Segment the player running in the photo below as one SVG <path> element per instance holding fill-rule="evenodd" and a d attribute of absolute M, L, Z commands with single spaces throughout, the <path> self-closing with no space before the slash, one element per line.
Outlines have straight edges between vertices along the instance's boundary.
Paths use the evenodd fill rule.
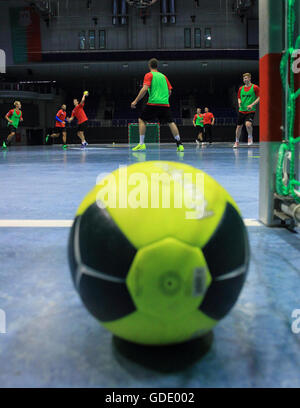
<path fill-rule="evenodd" d="M 197 128 L 197 137 L 196 141 L 197 145 L 200 145 L 200 142 L 203 142 L 203 134 L 204 128 L 203 119 L 204 115 L 202 114 L 201 113 L 201 109 L 199 108 L 197 108 L 197 112 L 194 117 L 193 122 L 193 126 Z"/>
<path fill-rule="evenodd" d="M 177 145 L 177 151 L 184 152 L 184 148 L 181 142 L 178 129 L 172 117 L 169 101 L 172 89 L 172 87 L 167 77 L 158 71 L 158 60 L 154 58 L 148 62 L 148 65 L 150 72 L 145 75 L 144 79 L 143 86 L 136 98 L 131 104 L 131 108 L 135 109 L 138 102 L 145 96 L 148 90 L 149 96 L 148 102 L 138 120 L 139 122 L 139 130 L 140 140 L 138 145 L 131 150 L 135 151 L 140 150 L 146 150 L 146 146 L 144 142 L 146 130 L 146 123 L 157 119 L 161 123 L 168 123 L 169 127 Z"/>
<path fill-rule="evenodd" d="M 50 135 L 49 133 L 46 137 L 46 144 L 48 141 L 49 137 L 54 138 L 56 138 L 62 135 L 63 145 L 63 149 L 66 150 L 68 146 L 67 145 L 67 132 L 65 127 L 66 125 L 66 106 L 64 103 L 61 107 L 61 109 L 57 112 L 56 116 L 56 120 L 55 131 Z"/>
<path fill-rule="evenodd" d="M 77 121 L 78 121 L 77 134 L 78 136 L 81 140 L 81 148 L 84 148 L 88 146 L 88 144 L 86 141 L 84 132 L 87 127 L 88 118 L 87 117 L 83 108 L 84 108 L 85 101 L 86 95 L 87 97 L 89 92 L 85 91 L 82 98 L 80 104 L 77 98 L 76 100 L 76 97 L 73 101 L 75 107 L 74 108 L 72 112 L 71 118 L 66 118 L 69 123 L 76 117 Z"/>
<path fill-rule="evenodd" d="M 209 112 L 209 108 L 207 106 L 205 109 L 205 112 L 203 116 L 204 129 L 204 133 L 206 142 L 209 141 L 209 144 L 212 144 L 212 126 L 214 125 L 215 121 L 215 119 L 213 113 Z"/>
<path fill-rule="evenodd" d="M 244 86 L 241 86 L 238 93 L 238 97 L 239 113 L 237 122 L 236 135 L 236 141 L 232 148 L 238 148 L 239 144 L 240 137 L 243 125 L 245 124 L 247 130 L 248 136 L 248 146 L 251 146 L 253 143 L 253 121 L 255 116 L 256 110 L 256 106 L 260 100 L 259 93 L 259 87 L 251 83 L 251 73 L 244 73 L 243 78 Z"/>
<path fill-rule="evenodd" d="M 7 138 L 3 143 L 2 148 L 5 149 L 9 146 L 12 139 L 15 135 L 17 128 L 18 130 L 19 122 L 23 121 L 22 113 L 21 108 L 21 102 L 19 101 L 15 101 L 14 104 L 15 108 L 10 110 L 6 115 L 5 118 L 8 122 L 7 127 L 8 125 L 9 134 Z"/>

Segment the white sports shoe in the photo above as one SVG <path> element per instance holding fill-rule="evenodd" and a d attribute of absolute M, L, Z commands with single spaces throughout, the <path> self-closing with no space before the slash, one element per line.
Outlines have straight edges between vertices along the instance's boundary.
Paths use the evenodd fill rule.
<path fill-rule="evenodd" d="M 234 143 L 233 148 L 238 148 L 239 144 L 239 142 L 235 142 L 235 145 Z"/>
<path fill-rule="evenodd" d="M 253 138 L 248 138 L 248 146 L 254 145 L 253 144 Z"/>

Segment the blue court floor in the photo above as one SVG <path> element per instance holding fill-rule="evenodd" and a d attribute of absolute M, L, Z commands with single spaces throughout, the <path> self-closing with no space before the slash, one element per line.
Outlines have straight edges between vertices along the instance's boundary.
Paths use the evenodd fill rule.
<path fill-rule="evenodd" d="M 8 152 L 0 152 L 0 308 L 6 313 L 6 333 L 0 333 L 0 387 L 261 387 L 300 387 L 300 335 L 292 332 L 292 311 L 300 308 L 300 234 L 277 228 L 269 229 L 254 221 L 258 218 L 258 190 L 259 148 L 241 148 L 234 152 L 230 145 L 220 144 L 198 149 L 193 145 L 186 145 L 184 154 L 177 154 L 175 145 L 150 146 L 146 153 L 133 154 L 127 146 L 90 146 L 85 152 L 75 146 L 64 152 L 59 146 L 11 148 Z M 68 226 L 34 226 L 29 222 L 26 227 L 22 220 L 72 220 L 79 204 L 85 195 L 96 184 L 97 175 L 142 160 L 160 160 L 181 161 L 206 171 L 228 190 L 239 206 L 248 227 L 251 249 L 251 261 L 247 281 L 237 303 L 231 312 L 214 330 L 214 339 L 208 351 L 201 357 L 193 358 L 194 347 L 180 347 L 165 352 L 166 360 L 155 364 L 155 356 L 149 352 L 151 363 L 136 357 L 147 352 L 147 348 L 126 351 L 126 345 L 120 345 L 84 308 L 72 284 L 67 259 Z M 181 360 L 191 361 L 184 365 Z"/>

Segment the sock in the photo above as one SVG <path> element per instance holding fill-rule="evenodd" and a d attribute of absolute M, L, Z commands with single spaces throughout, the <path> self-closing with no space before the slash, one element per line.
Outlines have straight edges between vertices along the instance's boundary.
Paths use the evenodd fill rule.
<path fill-rule="evenodd" d="M 175 142 L 176 140 L 177 147 L 180 145 L 182 145 L 180 138 L 180 136 L 178 135 L 176 136 L 174 136 Z"/>
<path fill-rule="evenodd" d="M 144 141 L 145 135 L 140 135 L 140 140 L 139 144 L 142 145 L 144 144 Z"/>
<path fill-rule="evenodd" d="M 252 135 L 252 131 L 248 133 L 248 139 L 251 139 L 252 141 L 253 136 Z"/>

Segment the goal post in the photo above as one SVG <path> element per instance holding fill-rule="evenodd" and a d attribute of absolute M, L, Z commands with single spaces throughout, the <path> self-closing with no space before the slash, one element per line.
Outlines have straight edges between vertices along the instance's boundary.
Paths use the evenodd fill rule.
<path fill-rule="evenodd" d="M 298 89 L 300 85 L 300 74 L 296 72 L 291 81 L 291 72 L 290 68 L 291 58 L 286 54 L 290 52 L 290 43 L 295 44 L 299 33 L 300 0 L 259 0 L 260 70 L 260 157 L 259 218 L 266 226 L 273 226 L 282 225 L 288 218 L 281 208 L 281 203 L 278 204 L 278 175 L 280 151 L 286 144 L 286 150 L 290 149 L 291 141 L 294 146 L 296 160 L 287 163 L 294 165 L 295 175 L 297 179 L 298 168 L 299 143 L 294 143 L 300 134 L 299 105 L 299 98 L 292 110 L 291 100 L 297 95 L 288 89 Z M 291 32 L 291 23 L 295 18 L 294 33 Z M 282 80 L 283 71 L 285 80 Z M 285 162 L 288 162 L 286 154 Z"/>
<path fill-rule="evenodd" d="M 145 138 L 145 142 L 148 143 L 160 143 L 160 127 L 159 123 L 147 123 Z M 128 143 L 131 144 L 135 144 L 139 143 L 139 127 L 138 123 L 129 123 L 128 126 Z"/>

